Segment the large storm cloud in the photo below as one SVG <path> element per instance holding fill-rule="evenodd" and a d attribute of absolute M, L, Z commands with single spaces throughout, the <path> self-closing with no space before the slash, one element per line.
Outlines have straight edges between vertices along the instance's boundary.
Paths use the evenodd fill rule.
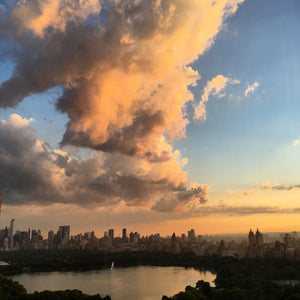
<path fill-rule="evenodd" d="M 148 1 L 114 0 L 104 1 L 88 0 L 82 1 L 60 0 L 30 0 L 17 2 L 2 20 L 1 27 L 2 35 L 13 40 L 16 45 L 13 58 L 16 63 L 12 76 L 0 86 L 0 107 L 13 107 L 30 94 L 42 92 L 59 85 L 64 87 L 63 95 L 57 100 L 57 109 L 68 114 L 70 120 L 65 134 L 62 140 L 62 145 L 73 145 L 93 148 L 107 152 L 117 152 L 129 155 L 139 156 L 152 160 L 164 160 L 172 157 L 170 148 L 161 150 L 161 136 L 163 135 L 169 140 L 185 137 L 185 129 L 188 122 L 184 108 L 186 102 L 194 99 L 187 86 L 195 84 L 200 77 L 198 73 L 186 65 L 194 60 L 210 46 L 221 27 L 225 18 L 236 11 L 238 5 L 242 0 L 201 1 L 197 0 L 154 0 Z"/>
<path fill-rule="evenodd" d="M 212 45 L 226 18 L 234 13 L 242 0 L 118 0 L 23 0 L 12 6 L 1 7 L 0 22 L 0 39 L 7 42 L 8 52 L 15 65 L 11 76 L 0 85 L 0 108 L 14 107 L 29 95 L 46 91 L 57 86 L 62 87 L 63 93 L 56 101 L 57 111 L 68 114 L 69 120 L 60 146 L 70 145 L 98 150 L 87 160 L 73 159 L 61 151 L 53 151 L 43 142 L 37 140 L 35 132 L 27 125 L 15 127 L 16 115 L 1 123 L 1 151 L 0 192 L 14 203 L 22 201 L 96 203 L 104 205 L 125 201 L 127 205 L 148 205 L 158 211 L 183 210 L 191 209 L 206 201 L 207 186 L 187 181 L 185 173 L 181 171 L 180 153 L 171 146 L 170 141 L 186 137 L 186 127 L 189 122 L 186 110 L 186 103 L 194 100 L 189 88 L 200 80 L 200 75 L 188 65 Z M 14 136 L 6 133 L 10 130 L 16 131 Z M 201 117 L 197 111 L 197 118 Z"/>

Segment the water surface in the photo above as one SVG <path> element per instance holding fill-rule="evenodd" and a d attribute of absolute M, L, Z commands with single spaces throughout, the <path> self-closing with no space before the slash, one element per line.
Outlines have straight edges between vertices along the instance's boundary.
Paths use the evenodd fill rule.
<path fill-rule="evenodd" d="M 148 300 L 161 299 L 163 295 L 171 296 L 179 292 L 184 290 L 187 285 L 195 286 L 195 283 L 199 280 L 203 280 L 208 282 L 214 287 L 213 281 L 216 275 L 208 271 L 204 272 L 196 270 L 192 268 L 174 267 L 165 267 L 140 266 L 136 267 L 119 268 L 89 271 L 85 272 L 54 272 L 24 273 L 12 276 L 12 279 L 20 282 L 30 292 L 46 290 L 53 290 L 78 289 L 90 295 L 99 293 L 101 296 L 110 295 L 113 300 L 122 300 L 126 299 L 135 300 Z"/>

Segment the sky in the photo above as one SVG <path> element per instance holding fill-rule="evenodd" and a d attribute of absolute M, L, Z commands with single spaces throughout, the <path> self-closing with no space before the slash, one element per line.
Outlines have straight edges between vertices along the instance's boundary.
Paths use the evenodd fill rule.
<path fill-rule="evenodd" d="M 296 0 L 96 0 L 0 0 L 0 194 L 2 198 L 1 227 L 9 226 L 10 219 L 15 218 L 15 228 L 23 230 L 30 228 L 41 229 L 45 237 L 50 229 L 57 229 L 59 225 L 70 225 L 72 234 L 94 230 L 99 237 L 111 227 L 120 235 L 123 227 L 130 231 L 138 231 L 143 235 L 159 232 L 163 235 L 180 234 L 194 228 L 197 234 L 246 233 L 252 228 L 258 228 L 263 232 L 300 230 L 300 101 L 299 97 L 300 67 L 300 2 Z"/>

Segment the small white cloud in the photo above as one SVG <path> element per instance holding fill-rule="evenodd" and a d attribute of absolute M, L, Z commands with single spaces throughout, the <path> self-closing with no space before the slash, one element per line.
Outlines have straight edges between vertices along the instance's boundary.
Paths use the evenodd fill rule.
<path fill-rule="evenodd" d="M 296 145 L 300 144 L 300 138 L 298 138 L 293 142 L 294 146 L 298 146 Z"/>
<path fill-rule="evenodd" d="M 204 92 L 198 105 L 196 107 L 195 105 L 194 119 L 202 119 L 204 122 L 206 118 L 206 104 L 208 101 L 211 94 L 216 96 L 219 98 L 221 98 L 225 96 L 224 90 L 228 85 L 229 84 L 238 84 L 241 82 L 238 80 L 232 79 L 224 76 L 222 75 L 218 75 L 211 80 L 207 82 L 207 84 L 204 89 Z"/>
<path fill-rule="evenodd" d="M 16 128 L 21 128 L 27 126 L 32 122 L 35 120 L 32 118 L 29 119 L 23 118 L 19 115 L 17 114 L 12 114 L 6 119 L 1 121 L 1 123 L 5 125 L 5 124 L 12 125 Z"/>
<path fill-rule="evenodd" d="M 246 97 L 249 93 L 253 93 L 256 89 L 257 88 L 259 87 L 259 83 L 257 82 L 253 83 L 250 87 L 248 84 L 248 88 L 245 90 L 245 95 Z"/>

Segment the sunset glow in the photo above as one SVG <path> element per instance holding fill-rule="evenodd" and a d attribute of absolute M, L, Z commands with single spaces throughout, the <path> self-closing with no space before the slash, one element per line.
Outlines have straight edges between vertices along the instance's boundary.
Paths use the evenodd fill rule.
<path fill-rule="evenodd" d="M 122 227 L 147 235 L 158 232 L 163 235 L 180 234 L 192 228 L 199 234 L 246 233 L 250 227 L 258 227 L 265 232 L 300 230 L 300 149 L 299 145 L 300 127 L 299 74 L 300 50 L 299 1 L 217 0 L 90 0 L 80 1 L 64 0 L 10 1 L 0 0 L 0 195 L 2 202 L 0 223 L 3 228 L 14 217 L 18 228 L 34 227 L 46 232 L 63 223 L 70 224 L 73 233 L 95 230 L 100 235 L 110 227 L 121 234 Z"/>

